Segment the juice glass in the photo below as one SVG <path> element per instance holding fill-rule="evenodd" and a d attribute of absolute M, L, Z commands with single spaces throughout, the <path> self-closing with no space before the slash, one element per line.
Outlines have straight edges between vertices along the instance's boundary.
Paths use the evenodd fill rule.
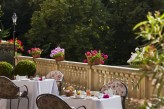
<path fill-rule="evenodd" d="M 89 89 L 87 91 L 86 89 L 86 94 L 87 96 L 91 96 L 91 93 Z"/>

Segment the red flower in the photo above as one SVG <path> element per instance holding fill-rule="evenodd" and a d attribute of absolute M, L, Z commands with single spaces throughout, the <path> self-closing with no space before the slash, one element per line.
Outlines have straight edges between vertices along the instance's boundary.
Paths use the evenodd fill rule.
<path fill-rule="evenodd" d="M 95 59 L 97 63 L 97 60 L 101 60 L 101 64 L 104 64 L 104 62 L 108 57 L 109 56 L 103 53 L 101 53 L 100 49 L 99 51 L 95 50 L 91 50 L 89 53 L 89 51 L 85 53 L 86 56 L 88 60 L 84 60 L 85 64 L 87 61 L 92 64 L 93 63 L 95 62 Z M 100 64 L 100 61 L 99 62 Z"/>
<path fill-rule="evenodd" d="M 89 56 L 92 54 L 90 52 L 86 52 L 86 55 Z"/>
<path fill-rule="evenodd" d="M 104 94 L 103 98 L 109 98 L 109 95 L 108 94 Z"/>
<path fill-rule="evenodd" d="M 101 64 L 104 64 L 104 61 L 101 61 Z"/>
<path fill-rule="evenodd" d="M 16 51 L 19 50 L 24 51 L 22 42 L 16 38 L 17 39 L 15 39 Z M 14 44 L 14 41 L 15 40 L 12 39 L 8 40 L 9 43 Z"/>
<path fill-rule="evenodd" d="M 98 53 L 97 50 L 93 50 L 92 52 L 93 54 L 97 54 Z"/>
<path fill-rule="evenodd" d="M 96 54 L 97 53 L 92 53 L 92 56 L 95 56 Z"/>
<path fill-rule="evenodd" d="M 104 55 L 104 59 L 107 59 L 108 57 L 108 55 Z"/>
<path fill-rule="evenodd" d="M 83 62 L 86 63 L 87 63 L 87 59 L 84 59 Z"/>
<path fill-rule="evenodd" d="M 39 48 L 32 48 L 26 52 L 28 52 L 28 53 L 32 55 L 41 54 L 42 50 Z"/>
<path fill-rule="evenodd" d="M 102 58 L 104 55 L 104 53 L 101 53 Z"/>

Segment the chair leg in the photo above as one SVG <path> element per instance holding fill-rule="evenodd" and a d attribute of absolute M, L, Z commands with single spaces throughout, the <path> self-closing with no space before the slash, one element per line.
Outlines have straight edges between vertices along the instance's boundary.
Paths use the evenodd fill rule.
<path fill-rule="evenodd" d="M 21 98 L 18 98 L 18 102 L 17 109 L 19 109 L 20 99 Z"/>
<path fill-rule="evenodd" d="M 122 104 L 123 109 L 125 109 L 125 99 L 123 99 Z"/>
<path fill-rule="evenodd" d="M 11 98 L 10 100 L 10 109 L 11 109 Z"/>
<path fill-rule="evenodd" d="M 28 104 L 27 105 L 27 109 L 29 109 L 29 99 L 27 95 Z"/>

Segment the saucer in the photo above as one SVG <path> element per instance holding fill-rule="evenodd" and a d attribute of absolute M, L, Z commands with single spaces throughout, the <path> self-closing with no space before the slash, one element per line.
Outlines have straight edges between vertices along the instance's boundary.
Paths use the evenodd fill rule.
<path fill-rule="evenodd" d="M 21 79 L 21 81 L 29 81 L 31 79 Z"/>
<path fill-rule="evenodd" d="M 70 98 L 75 99 L 84 99 L 86 97 L 82 96 L 78 96 L 77 95 L 73 96 L 70 96 Z"/>

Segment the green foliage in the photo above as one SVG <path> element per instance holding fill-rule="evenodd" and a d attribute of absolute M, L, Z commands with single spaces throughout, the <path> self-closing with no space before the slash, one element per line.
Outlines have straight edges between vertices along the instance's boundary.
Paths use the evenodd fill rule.
<path fill-rule="evenodd" d="M 135 40 L 133 31 L 132 30 L 135 24 L 145 19 L 145 14 L 146 16 L 147 12 L 153 10 L 154 7 L 152 6 L 153 2 L 152 1 L 142 0 L 102 0 L 104 4 L 108 9 L 108 12 L 111 14 L 108 23 L 111 30 L 113 30 L 113 32 L 111 36 L 109 37 L 107 37 L 107 41 L 101 40 L 107 43 L 103 44 L 105 45 L 105 48 L 101 50 L 105 51 L 109 51 L 110 52 L 109 57 L 111 65 L 112 64 L 120 65 L 124 65 L 126 64 L 126 60 L 129 58 L 131 51 L 133 51 L 135 47 L 142 43 L 140 40 L 141 39 Z M 112 40 L 109 40 L 110 39 Z M 105 49 L 107 50 L 104 50 Z"/>
<path fill-rule="evenodd" d="M 55 55 L 54 54 L 53 58 L 61 57 L 62 56 L 63 58 L 64 54 L 65 53 L 59 53 Z"/>
<path fill-rule="evenodd" d="M 13 67 L 10 63 L 3 61 L 1 61 L 0 64 L 0 76 L 2 76 L 11 77 L 12 73 Z"/>
<path fill-rule="evenodd" d="M 33 6 L 30 6 L 29 4 L 29 0 L 3 0 L 2 9 L 3 13 L 4 13 L 1 19 L 2 19 L 2 22 L 4 26 L 5 31 L 7 29 L 9 29 L 10 35 L 12 36 L 13 29 L 12 18 L 11 18 L 14 12 L 17 14 L 18 20 L 17 18 L 16 33 L 16 37 L 18 37 L 22 35 L 27 32 L 30 27 L 30 21 L 33 11 Z M 18 38 L 22 40 L 25 37 L 22 37 Z"/>
<path fill-rule="evenodd" d="M 160 16 L 160 13 L 159 12 L 155 12 L 154 16 L 151 15 L 153 14 L 149 12 L 147 16 L 148 21 L 144 21 L 138 24 L 134 27 L 134 31 L 135 29 L 140 27 L 141 32 L 137 33 L 138 35 L 138 37 L 142 37 L 147 40 L 149 40 L 151 44 L 157 44 L 155 43 L 159 44 L 163 44 L 164 42 L 163 27 L 164 29 L 164 14 Z M 158 45 L 160 46 L 162 45 Z"/>
<path fill-rule="evenodd" d="M 103 5 L 99 0 L 82 0 L 84 1 L 79 0 L 73 1 L 75 0 L 45 0 L 41 6 L 41 10 L 39 11 L 34 12 L 32 19 L 31 25 L 32 27 L 29 32 L 29 36 L 30 36 L 29 40 L 30 44 L 35 44 L 35 46 L 39 46 L 39 47 L 44 48 L 44 46 L 42 47 L 40 46 L 44 45 L 45 45 L 50 43 L 51 45 L 47 54 L 49 54 L 50 50 L 56 46 L 60 45 L 63 49 L 64 47 L 66 51 L 66 60 L 82 61 L 84 58 L 84 52 L 90 49 L 96 48 L 99 49 L 103 47 L 102 41 L 106 36 L 110 35 L 109 27 L 107 23 L 108 19 L 109 19 L 109 15 L 106 10 L 106 9 Z"/>
<path fill-rule="evenodd" d="M 3 0 L 0 3 L 3 3 L 2 8 L 4 14 L 2 17 L 2 22 L 4 25 L 4 29 L 11 28 L 12 28 L 12 22 L 11 17 L 14 11 L 17 13 L 18 19 L 16 29 L 17 37 L 22 40 L 25 47 L 25 51 L 33 47 L 39 47 L 44 49 L 41 57 L 49 57 L 50 50 L 55 47 L 59 45 L 66 49 L 66 60 L 79 61 L 83 61 L 84 57 L 83 53 L 90 49 L 100 49 L 104 51 L 108 51 L 109 57 L 112 57 L 108 60 L 108 64 L 118 65 L 122 64 L 126 64 L 126 60 L 130 57 L 130 52 L 134 50 L 134 48 L 142 43 L 139 38 L 138 40 L 133 39 L 134 34 L 131 29 L 138 22 L 142 21 L 147 18 L 145 16 L 148 11 L 158 10 L 163 11 L 164 4 L 163 0 Z M 23 55 L 28 55 L 28 53 L 24 51 Z M 29 34 L 26 32 L 32 27 Z M 11 29 L 10 34 L 12 34 L 12 29 Z M 26 42 L 29 40 L 30 44 Z M 101 1 L 104 3 L 102 5 Z M 31 20 L 32 14 L 33 16 Z"/>
<path fill-rule="evenodd" d="M 147 20 L 139 23 L 134 27 L 134 30 L 138 29 L 140 31 L 135 34 L 139 35 L 136 38 L 141 37 L 145 40 L 146 44 L 141 48 L 138 50 L 135 51 L 137 52 L 132 54 L 136 56 L 132 56 L 132 57 L 129 62 L 134 65 L 140 66 L 142 73 L 143 71 L 144 77 L 149 75 L 150 74 L 154 75 L 152 77 L 153 79 L 152 84 L 156 86 L 157 87 L 153 90 L 157 90 L 157 96 L 159 100 L 152 105 L 151 108 L 152 109 L 159 109 L 160 105 L 164 106 L 163 101 L 164 103 L 164 101 L 161 95 L 160 95 L 163 89 L 164 83 L 163 79 L 164 77 L 164 14 L 161 15 L 160 12 L 157 11 L 153 14 L 149 12 L 147 16 Z"/>
<path fill-rule="evenodd" d="M 8 36 L 9 34 L 8 30 L 4 30 L 4 28 L 1 22 L 1 19 L 0 21 L 0 40 L 3 38 Z M 1 4 L 0 7 L 0 19 L 2 17 L 3 13 L 2 9 L 1 8 Z"/>
<path fill-rule="evenodd" d="M 29 60 L 22 60 L 20 61 L 19 61 L 17 65 L 16 65 L 14 70 L 13 71 L 14 74 L 17 75 L 23 76 L 28 75 L 28 77 L 33 76 L 35 75 L 36 71 L 36 66 L 34 62 Z"/>
<path fill-rule="evenodd" d="M 1 3 L 0 5 L 0 18 L 3 14 L 1 7 Z"/>

